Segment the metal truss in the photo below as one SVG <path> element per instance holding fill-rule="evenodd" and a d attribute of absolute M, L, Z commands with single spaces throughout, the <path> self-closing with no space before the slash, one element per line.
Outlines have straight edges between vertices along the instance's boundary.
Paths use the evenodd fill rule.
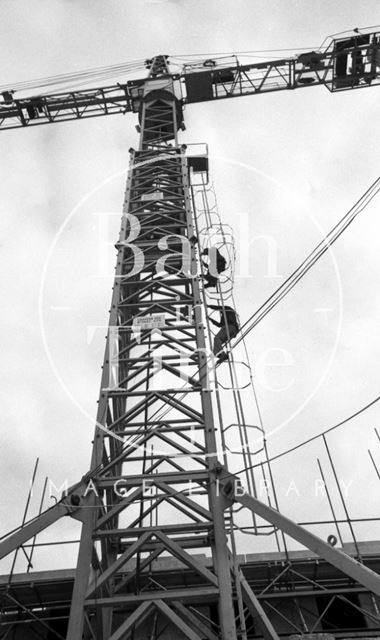
<path fill-rule="evenodd" d="M 176 80 L 183 104 L 302 88 L 318 85 L 323 85 L 333 92 L 379 85 L 380 79 L 380 45 L 380 32 L 369 32 L 350 37 L 331 40 L 330 46 L 323 52 L 308 52 L 295 57 L 252 64 L 241 65 L 237 57 L 235 64 L 227 66 L 210 59 L 203 62 L 185 65 L 182 74 L 170 75 L 167 66 L 161 77 L 167 79 L 169 83 Z M 22 99 L 13 98 L 13 91 L 2 92 L 0 102 L 0 129 L 9 129 L 106 115 L 141 112 L 146 83 L 146 78 L 102 88 L 34 96 Z M 154 60 L 161 58 L 167 60 L 166 56 L 159 56 Z"/>
<path fill-rule="evenodd" d="M 327 630 L 338 636 L 353 630 L 350 624 L 354 621 L 355 637 L 367 637 L 380 629 L 380 618 L 375 596 L 343 574 L 335 570 L 319 557 L 312 557 L 306 552 L 289 552 L 288 556 L 280 552 L 267 557 L 261 554 L 238 557 L 241 564 L 239 578 L 243 593 L 247 594 L 245 587 L 246 583 L 257 598 L 255 609 L 246 601 L 244 608 L 247 637 L 252 638 L 260 635 L 260 608 L 265 611 L 278 634 L 312 633 Z M 74 570 L 62 570 L 28 574 L 17 574 L 9 585 L 6 576 L 0 576 L 0 596 L 3 614 L 0 623 L 0 638 L 8 637 L 14 630 L 14 637 L 19 639 L 19 633 L 23 627 L 31 636 L 44 637 L 48 628 L 51 638 L 61 638 L 65 636 L 73 585 Z M 177 559 L 168 564 L 164 558 L 156 561 L 155 579 L 167 590 L 176 588 L 178 595 L 187 584 L 194 582 L 196 575 L 189 567 L 180 570 L 181 561 Z M 187 620 L 191 619 L 192 613 L 204 638 L 214 638 L 217 631 L 214 620 L 207 613 L 206 607 L 213 605 L 205 603 L 195 611 L 196 606 L 192 604 L 186 605 L 177 600 L 174 606 L 176 612 Z M 156 627 L 156 634 L 171 623 L 153 608 L 151 617 L 145 621 L 151 635 Z M 363 543 L 359 548 L 367 566 L 379 571 L 378 544 L 375 553 Z M 126 582 L 137 574 L 133 563 L 123 575 Z M 142 621 L 141 627 L 136 630 L 137 637 L 147 632 Z M 146 574 L 150 568 L 142 562 L 138 571 Z M 211 559 L 207 557 L 205 567 L 211 568 Z M 346 548 L 350 553 L 355 551 L 352 545 Z"/>
<path fill-rule="evenodd" d="M 307 548 L 314 552 L 348 576 L 380 597 L 380 576 L 343 552 L 335 548 L 315 535 L 266 504 L 241 490 L 239 479 L 228 473 L 221 467 L 217 474 L 216 482 L 222 486 L 224 495 L 228 498 L 239 503 L 268 522 L 274 525 Z"/>
<path fill-rule="evenodd" d="M 126 85 L 118 85 L 102 88 L 79 91 L 65 92 L 22 99 L 13 99 L 12 93 L 6 91 L 3 95 L 4 102 L 0 102 L 0 128 L 9 129 L 87 118 L 103 115 L 122 114 L 133 110 Z"/>
<path fill-rule="evenodd" d="M 370 592 L 380 595 L 380 576 L 258 500 L 241 492 L 239 482 L 218 462 L 199 283 L 188 163 L 177 141 L 177 131 L 183 126 L 181 102 L 176 96 L 164 56 L 153 59 L 150 75 L 141 92 L 139 112 L 141 131 L 139 150 L 132 150 L 117 253 L 117 259 L 90 471 L 57 505 L 0 542 L 0 558 L 21 545 L 65 514 L 81 520 L 82 530 L 66 640 L 94 638 L 124 640 L 161 620 L 180 636 L 192 640 L 245 640 L 247 622 L 266 639 L 278 640 L 278 634 L 267 612 L 274 608 L 283 615 L 267 593 L 256 594 L 240 569 L 228 543 L 227 511 L 235 500 L 308 548 Z M 180 587 L 176 579 L 164 583 L 157 563 L 161 557 L 189 577 Z M 211 565 L 202 563 L 193 552 L 199 548 L 212 559 Z"/>
<path fill-rule="evenodd" d="M 140 150 L 132 153 L 118 251 L 118 255 L 91 468 L 93 487 L 93 508 L 85 516 L 67 638 L 71 640 L 89 636 L 120 639 L 155 615 L 162 616 L 185 637 L 197 640 L 203 636 L 236 639 L 235 619 L 222 498 L 217 496 L 210 478 L 217 464 L 215 432 L 205 366 L 205 344 L 198 278 L 194 272 L 196 264 L 187 164 L 176 141 L 177 130 L 181 123 L 181 112 L 174 94 L 167 90 L 155 90 L 155 82 L 149 81 L 152 88 L 142 102 Z M 162 555 L 175 558 L 196 573 L 195 583 L 183 589 L 166 590 L 155 576 L 155 560 Z M 210 601 L 219 605 L 217 635 L 190 611 L 189 606 Z M 213 556 L 213 569 L 206 569 L 190 552 L 201 544 Z M 150 78 L 159 78 L 166 67 L 164 60 L 153 68 Z M 136 570 L 128 577 L 122 573 L 129 562 L 135 562 Z M 182 401 L 184 392 L 191 401 Z M 149 575 L 140 569 L 148 567 Z"/>
<path fill-rule="evenodd" d="M 205 62 L 187 65 L 184 77 L 187 95 L 186 99 L 189 103 L 208 100 L 250 95 L 285 90 L 289 90 L 318 85 L 324 85 L 332 92 L 369 86 L 379 84 L 379 32 L 372 33 L 344 39 L 333 40 L 327 50 L 323 53 L 311 52 L 300 55 L 296 58 L 289 58 L 253 64 L 241 65 L 237 60 L 235 65 L 227 67 L 218 67 L 218 61 L 210 59 Z"/>
<path fill-rule="evenodd" d="M 287 624 L 289 632 L 296 633 L 312 633 L 319 629 L 328 611 L 335 601 L 339 601 L 341 608 L 344 604 L 347 610 L 352 609 L 360 613 L 364 623 L 368 624 L 369 628 L 380 628 L 380 619 L 375 601 L 372 594 L 374 605 L 371 610 L 358 605 L 352 600 L 352 596 L 365 593 L 369 595 L 362 587 L 349 586 L 340 587 L 330 583 L 328 587 L 315 579 L 302 574 L 289 562 L 272 580 L 268 581 L 264 589 L 258 592 L 258 597 L 265 610 L 271 613 L 271 619 L 279 618 Z M 344 618 L 339 625 L 331 625 L 331 631 L 341 631 L 344 624 Z M 321 611 L 315 606 L 320 598 L 324 604 Z M 334 576 L 337 584 L 339 580 L 338 576 Z"/>

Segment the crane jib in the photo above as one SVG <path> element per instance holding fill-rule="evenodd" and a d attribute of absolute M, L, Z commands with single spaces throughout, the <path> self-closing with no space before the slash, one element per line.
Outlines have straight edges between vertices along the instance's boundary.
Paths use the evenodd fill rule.
<path fill-rule="evenodd" d="M 322 85 L 326 86 L 331 92 L 377 86 L 380 80 L 380 32 L 375 31 L 350 37 L 333 39 L 324 51 L 310 51 L 288 58 L 251 64 L 241 65 L 237 59 L 234 65 L 224 66 L 217 60 L 210 59 L 194 64 L 184 65 L 181 74 L 170 74 L 167 65 L 167 56 L 158 56 L 154 73 L 149 77 L 107 87 L 41 95 L 19 99 L 14 91 L 8 89 L 0 93 L 0 130 L 107 115 L 120 114 L 140 110 L 141 97 L 147 94 L 153 84 L 162 81 L 176 85 L 175 98 L 183 103 L 194 103 L 219 99 Z"/>

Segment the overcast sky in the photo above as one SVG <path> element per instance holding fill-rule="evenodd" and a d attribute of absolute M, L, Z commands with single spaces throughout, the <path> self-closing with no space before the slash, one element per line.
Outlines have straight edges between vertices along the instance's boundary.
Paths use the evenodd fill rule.
<path fill-rule="evenodd" d="M 102 362 L 105 330 L 92 330 L 107 323 L 113 271 L 113 243 L 117 236 L 130 147 L 138 145 L 134 114 L 1 132 L 1 283 L 3 303 L 0 338 L 2 370 L 1 490 L 1 533 L 20 523 L 36 456 L 41 457 L 34 509 L 46 474 L 58 487 L 66 480 L 74 484 L 88 469 Z M 221 218 L 234 229 L 238 258 L 234 294 L 241 321 L 245 321 L 357 200 L 379 175 L 379 87 L 332 95 L 323 86 L 189 106 L 185 112 L 186 131 L 180 141 L 209 143 L 210 168 Z M 330 34 L 380 23 L 378 0 L 160 0 L 35 0 L 2 0 L 0 10 L 0 85 L 52 75 L 145 58 L 162 53 L 170 55 L 276 49 L 314 49 Z M 374 200 L 336 243 L 333 256 L 327 254 L 246 340 L 271 455 L 275 455 L 346 418 L 379 395 L 380 364 L 379 235 L 380 200 Z M 372 428 L 380 426 L 380 407 L 376 406 L 333 434 L 331 443 L 339 474 L 346 484 L 351 483 L 348 499 L 351 517 L 376 516 L 378 481 L 368 454 L 368 447 L 380 467 L 380 445 Z M 319 455 L 328 476 L 326 456 L 318 442 L 274 464 L 282 510 L 298 520 L 330 516 L 325 498 L 309 498 L 319 474 L 316 459 Z M 276 271 L 268 270 L 266 245 L 258 236 L 270 237 L 276 248 Z M 262 369 L 263 357 L 274 348 L 273 358 L 284 357 L 289 366 Z M 257 422 L 252 396 L 244 395 L 248 423 Z M 76 534 L 75 524 L 60 523 L 57 535 Z M 379 537 L 379 527 L 357 529 L 360 537 Z M 301 495 L 286 490 L 293 478 Z M 253 540 L 251 550 L 258 550 L 261 544 Z"/>

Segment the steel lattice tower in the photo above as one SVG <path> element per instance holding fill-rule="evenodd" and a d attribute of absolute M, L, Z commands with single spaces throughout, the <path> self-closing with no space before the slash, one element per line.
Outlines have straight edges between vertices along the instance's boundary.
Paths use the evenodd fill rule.
<path fill-rule="evenodd" d="M 215 470 L 218 465 L 211 396 L 207 376 L 205 340 L 198 278 L 191 276 L 195 269 L 195 237 L 187 161 L 178 145 L 177 132 L 182 123 L 182 112 L 163 56 L 152 61 L 149 79 L 142 87 L 141 132 L 139 151 L 132 151 L 122 220 L 106 350 L 90 473 L 93 482 L 94 508 L 89 510 L 83 527 L 68 636 L 72 640 L 80 638 L 84 623 L 98 638 L 124 638 L 128 630 L 158 611 L 189 637 L 199 637 L 193 629 L 210 638 L 216 637 L 186 606 L 210 602 L 218 605 L 217 623 L 224 639 L 236 638 L 230 567 L 224 519 L 225 498 L 217 495 Z M 148 583 L 146 568 L 152 572 L 152 562 L 162 553 L 177 557 L 199 575 L 199 582 L 185 589 L 165 591 Z M 158 313 L 165 314 L 165 326 L 157 332 L 142 328 L 138 336 L 131 331 L 133 324 Z M 212 553 L 213 571 L 204 568 L 188 551 L 199 547 Z M 167 380 L 181 383 L 171 388 L 155 388 L 155 371 Z M 132 559 L 137 565 L 133 578 L 123 579 L 123 566 Z M 190 372 L 184 387 L 182 367 L 187 358 Z M 184 264 L 184 242 L 188 248 L 188 264 Z M 165 269 L 165 278 L 157 274 L 159 264 Z M 120 440 L 126 437 L 134 444 L 126 447 Z M 195 497 L 186 496 L 189 481 Z M 202 506 L 202 495 L 207 497 L 207 506 Z M 163 259 L 162 242 L 168 249 Z M 154 444 L 151 458 L 147 451 Z M 131 245 L 128 240 L 138 232 Z M 111 384 L 116 375 L 117 385 Z"/>

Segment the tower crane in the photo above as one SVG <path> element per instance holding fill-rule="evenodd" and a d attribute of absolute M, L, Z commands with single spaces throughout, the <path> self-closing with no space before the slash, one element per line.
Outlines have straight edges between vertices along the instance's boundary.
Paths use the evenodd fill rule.
<path fill-rule="evenodd" d="M 330 92 L 335 92 L 372 86 L 379 84 L 379 66 L 380 62 L 378 32 L 356 34 L 349 38 L 332 39 L 324 51 L 307 52 L 294 57 L 244 65 L 236 58 L 234 65 L 227 65 L 223 59 L 207 59 L 200 62 L 185 64 L 181 73 L 171 74 L 169 70 L 170 60 L 168 56 L 160 56 L 167 64 L 166 76 L 170 81 L 177 100 L 179 122 L 178 127 L 183 126 L 182 106 L 188 104 L 220 99 L 303 88 L 323 84 Z M 12 88 L 2 92 L 0 106 L 0 128 L 6 129 L 38 125 L 99 116 L 132 112 L 140 114 L 149 89 L 146 78 L 95 89 L 40 95 L 22 99 L 15 98 Z M 150 70 L 154 61 L 146 60 L 146 65 Z M 161 80 L 161 85 L 165 91 L 166 86 Z"/>
<path fill-rule="evenodd" d="M 229 509 L 235 502 L 274 525 L 376 595 L 380 597 L 380 575 L 247 493 L 219 457 L 209 373 L 209 354 L 205 337 L 200 280 L 196 275 L 199 254 L 195 213 L 192 204 L 192 176 L 209 172 L 207 155 L 188 155 L 177 139 L 184 126 L 184 108 L 187 104 L 324 85 L 331 93 L 376 86 L 380 81 L 380 32 L 362 31 L 345 38 L 334 38 L 324 50 L 307 52 L 294 57 L 251 64 L 230 64 L 211 58 L 185 65 L 180 73 L 170 73 L 170 58 L 163 54 L 146 61 L 147 77 L 106 87 L 20 98 L 10 89 L 2 92 L 0 102 L 0 129 L 7 129 L 130 112 L 138 114 L 140 137 L 138 148 L 130 150 L 130 162 L 119 238 L 116 244 L 117 258 L 91 461 L 88 473 L 64 495 L 58 503 L 0 541 L 0 557 L 6 556 L 65 515 L 81 521 L 82 530 L 66 640 L 98 639 L 113 640 L 148 637 L 147 624 L 156 616 L 166 620 L 172 638 L 236 640 L 247 638 L 247 619 L 264 639 L 279 639 L 278 631 L 240 570 L 237 557 L 230 544 Z M 181 572 L 174 572 L 168 585 L 162 586 L 156 561 L 160 557 L 177 559 L 195 575 L 193 582 L 185 582 Z M 194 552 L 200 549 L 212 558 L 206 566 Z M 165 372 L 165 387 L 156 373 Z M 152 456 L 146 451 L 154 444 Z"/>

